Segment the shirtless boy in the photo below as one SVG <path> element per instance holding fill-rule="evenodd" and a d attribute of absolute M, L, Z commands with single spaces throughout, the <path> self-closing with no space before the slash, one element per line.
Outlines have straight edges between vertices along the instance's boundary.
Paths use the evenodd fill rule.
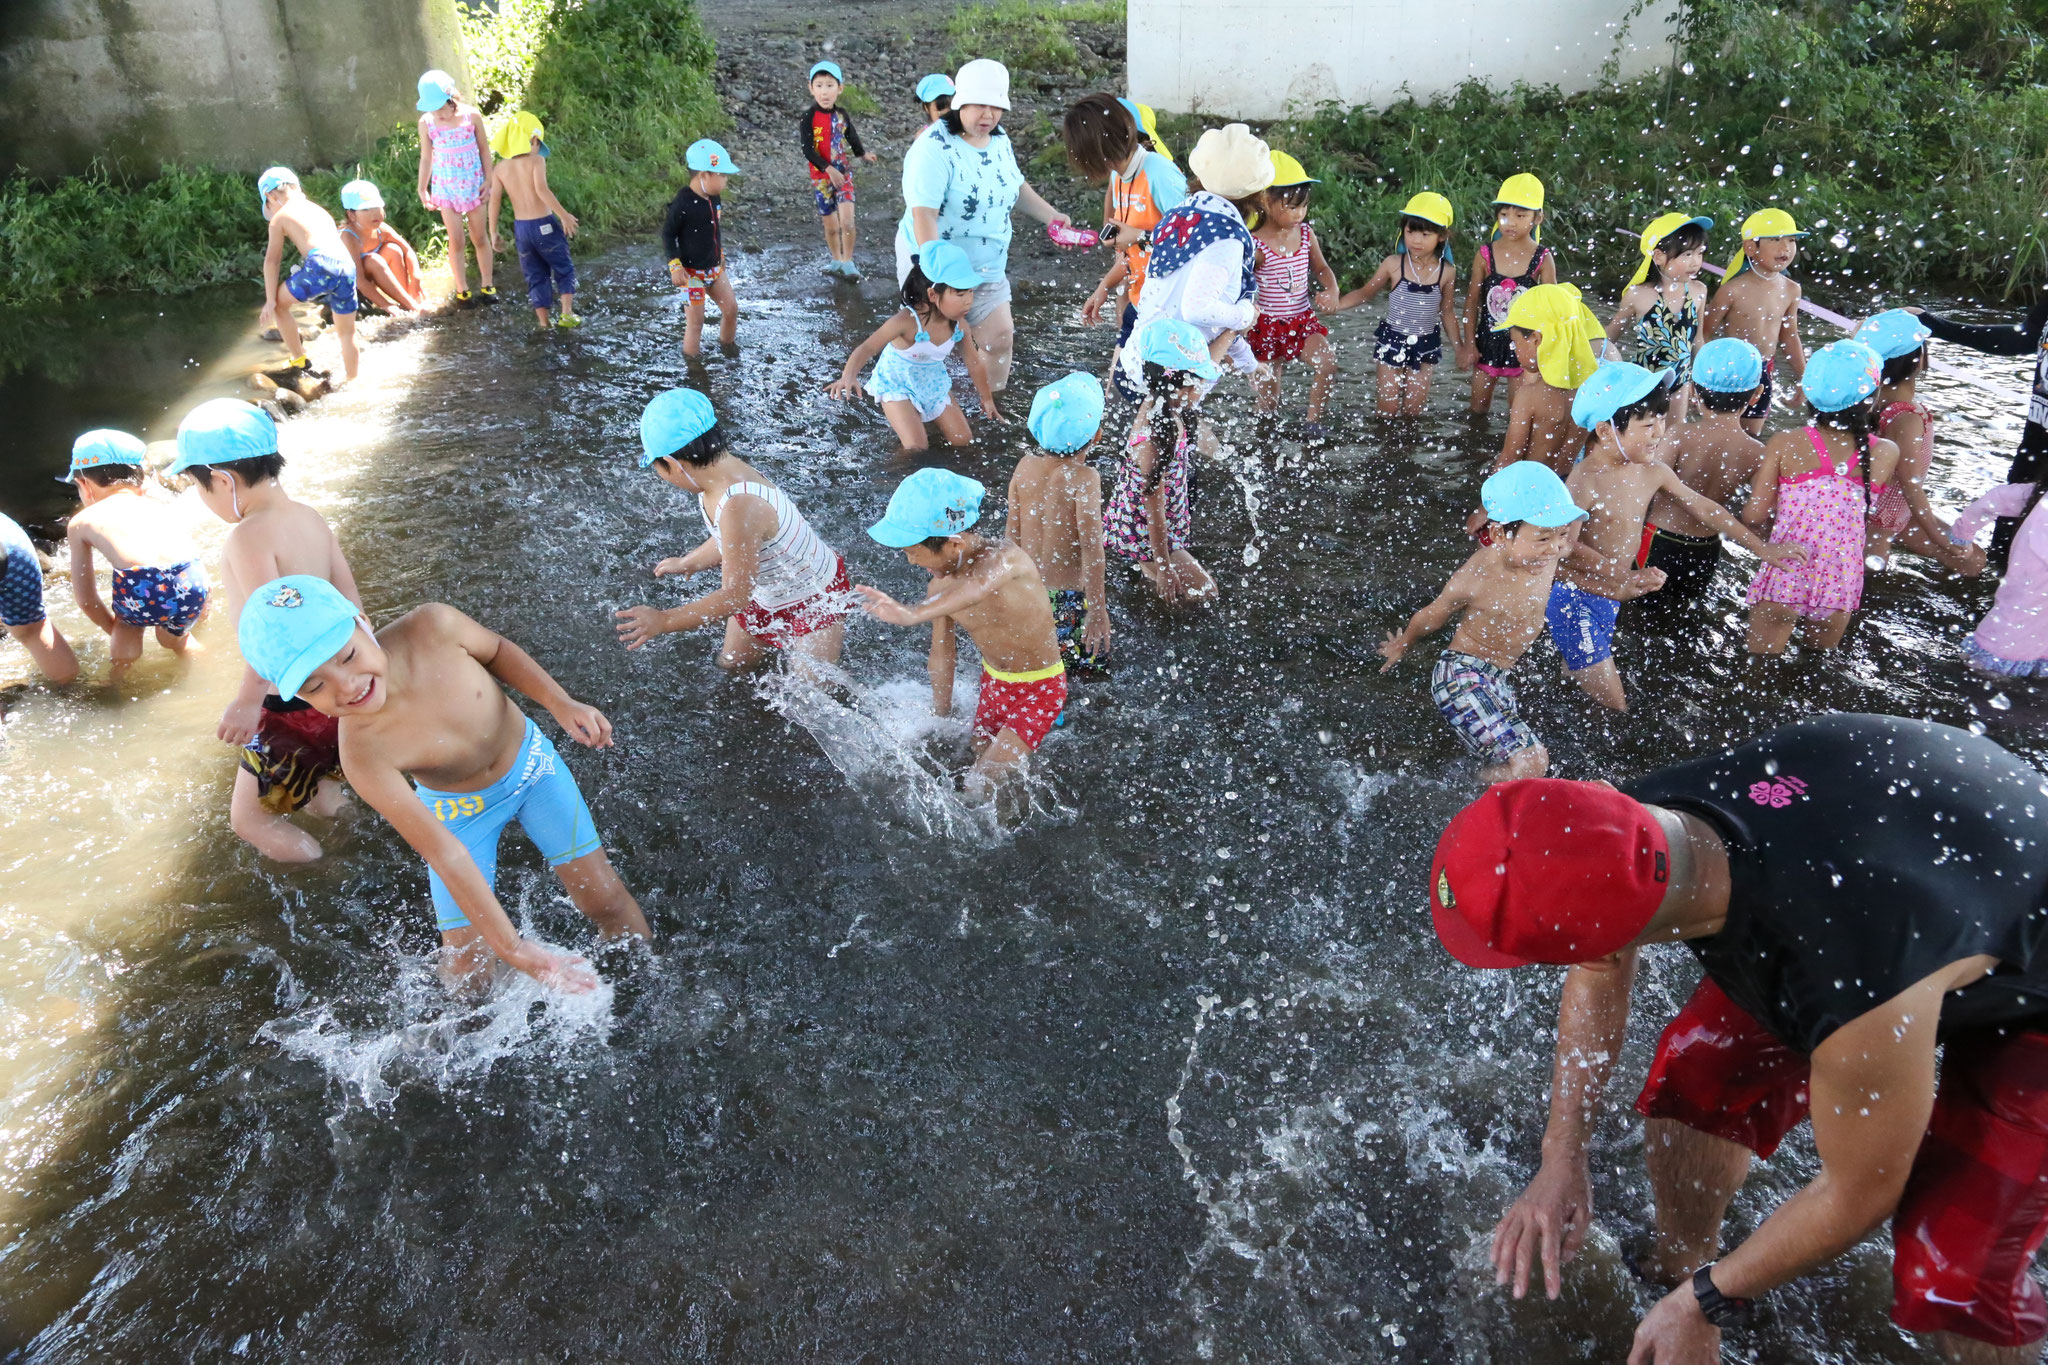
<path fill-rule="evenodd" d="M 129 433 L 104 429 L 87 432 L 75 440 L 67 479 L 74 483 L 83 506 L 68 522 L 67 535 L 74 600 L 85 616 L 110 635 L 113 672 L 118 675 L 141 656 L 146 631 L 174 654 L 196 648 L 188 634 L 208 606 L 209 585 L 192 540 L 166 505 L 148 497 L 143 484 L 144 444 Z M 112 571 L 111 608 L 98 595 L 94 554 L 104 557 Z"/>
<path fill-rule="evenodd" d="M 1497 471 L 1522 458 L 1540 461 L 1562 477 L 1568 474 L 1587 437 L 1572 420 L 1573 393 L 1598 366 L 1592 338 L 1603 337 L 1600 321 L 1581 301 L 1580 291 L 1573 285 L 1543 284 L 1516 293 L 1504 319 L 1495 329 L 1511 332 L 1516 361 L 1521 367 L 1521 381 L 1514 386 L 1507 432 L 1492 469 Z"/>
<path fill-rule="evenodd" d="M 559 313 L 552 325 L 573 329 L 583 324 L 573 305 L 578 281 L 566 242 L 578 232 L 579 220 L 562 206 L 547 184 L 546 164 L 549 153 L 540 119 L 524 111 L 517 113 L 499 133 L 492 148 L 497 158 L 491 174 L 486 220 L 489 225 L 489 248 L 494 257 L 499 247 L 497 228 L 502 200 L 509 196 L 514 214 L 514 235 L 519 261 L 539 328 L 550 327 L 550 309 L 559 294 Z"/>
<path fill-rule="evenodd" d="M 1602 366 L 1581 386 L 1573 403 L 1573 420 L 1593 433 L 1593 445 L 1566 480 L 1575 502 L 1590 514 L 1579 538 L 1601 559 L 1594 568 L 1565 565 L 1551 593 L 1545 615 L 1570 675 L 1587 694 L 1610 709 L 1626 711 L 1625 693 L 1610 652 L 1620 601 L 1661 588 L 1665 576 L 1660 569 L 1631 567 L 1640 548 L 1647 509 L 1660 490 L 1706 525 L 1773 563 L 1802 562 L 1806 549 L 1798 544 L 1769 544 L 1720 505 L 1685 486 L 1671 465 L 1660 460 L 1670 372 L 1616 361 Z"/>
<path fill-rule="evenodd" d="M 264 172 L 257 184 L 269 231 L 263 268 L 264 304 L 259 325 L 264 329 L 275 326 L 287 350 L 291 369 L 310 369 L 291 305 L 325 297 L 332 313 L 347 380 L 355 379 L 359 365 L 353 327 L 358 306 L 355 267 L 334 220 L 325 209 L 304 196 L 295 172 L 279 165 Z M 303 259 L 287 279 L 280 280 L 283 246 L 288 239 Z"/>
<path fill-rule="evenodd" d="M 1432 673 L 1431 697 L 1468 750 L 1482 759 L 1481 780 L 1490 783 L 1544 775 L 1548 766 L 1547 750 L 1521 715 L 1509 674 L 1544 626 L 1544 611 L 1559 562 L 1565 555 L 1587 553 L 1575 546 L 1574 525 L 1586 517 L 1555 473 L 1537 461 L 1518 461 L 1488 478 L 1481 491 L 1487 523 L 1480 548 L 1455 572 L 1440 595 L 1380 646 L 1384 673 L 1393 670 L 1410 646 L 1459 617 L 1458 627 Z"/>
<path fill-rule="evenodd" d="M 1038 391 L 1033 400 L 1027 427 L 1043 453 L 1022 456 L 1009 484 L 1006 536 L 1032 557 L 1048 590 L 1063 664 L 1072 669 L 1106 669 L 1111 627 L 1106 599 L 1101 476 L 1084 458 L 1098 443 L 1106 399 L 1099 379 L 1075 372 Z"/>
<path fill-rule="evenodd" d="M 505 685 L 541 703 L 572 738 L 592 748 L 611 745 L 611 724 L 598 710 L 574 699 L 523 650 L 448 605 L 425 604 L 373 635 L 354 603 L 324 578 L 296 574 L 261 584 L 246 601 L 237 632 L 244 658 L 286 701 L 299 696 L 338 721 L 341 764 L 348 783 L 425 859 L 442 942 L 441 973 L 451 987 L 485 980 L 497 961 L 571 994 L 589 991 L 597 978 L 583 958 L 546 949 L 521 937 L 493 892 L 499 837 L 515 817 L 555 870 L 571 899 L 607 939 L 652 936 L 640 909 L 609 863 L 578 787 L 553 745 L 502 689 Z"/>
<path fill-rule="evenodd" d="M 179 425 L 176 455 L 167 472 L 190 475 L 205 506 L 232 527 L 222 548 L 220 569 L 231 618 L 238 621 L 252 587 L 286 575 L 307 574 L 332 583 L 361 611 L 360 593 L 331 528 L 317 510 L 288 496 L 278 479 L 283 464 L 274 421 L 261 409 L 243 400 L 222 398 L 199 404 Z M 344 802 L 336 722 L 301 700 L 289 701 L 270 693 L 263 679 L 246 662 L 240 686 L 221 717 L 217 737 L 243 749 L 230 804 L 231 826 L 237 834 L 268 858 L 288 862 L 312 862 L 323 854 L 319 841 L 288 818 L 301 811 L 328 818 L 338 813 Z"/>
<path fill-rule="evenodd" d="M 1751 342 L 1763 358 L 1762 394 L 1742 415 L 1744 428 L 1753 436 L 1761 432 L 1773 402 L 1777 360 L 1782 349 L 1787 374 L 1795 384 L 1804 376 L 1806 359 L 1795 321 L 1802 288 L 1784 275 L 1798 255 L 1797 239 L 1805 236 L 1787 211 L 1770 207 L 1753 214 L 1743 223 L 1743 246 L 1709 305 L 1700 325 L 1703 341 L 1726 336 Z"/>
<path fill-rule="evenodd" d="M 1007 539 L 991 541 L 971 528 L 978 524 L 985 488 L 979 482 L 941 469 L 926 468 L 905 479 L 892 496 L 884 518 L 868 530 L 877 543 L 904 551 L 907 561 L 931 574 L 930 592 L 913 608 L 868 585 L 855 586 L 871 616 L 893 626 L 933 625 L 929 664 L 935 714 L 950 713 L 956 657 L 955 625 L 964 630 L 982 654 L 984 672 L 972 730 L 976 757 L 969 788 L 992 796 L 1011 778 L 1020 774 L 1061 713 L 1068 691 L 1046 587 L 1029 555 Z"/>

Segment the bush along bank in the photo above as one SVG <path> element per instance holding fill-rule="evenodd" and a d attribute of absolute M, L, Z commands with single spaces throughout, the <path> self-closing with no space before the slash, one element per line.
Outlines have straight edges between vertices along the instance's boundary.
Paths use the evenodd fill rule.
<path fill-rule="evenodd" d="M 464 93 L 484 103 L 492 126 L 517 109 L 532 109 L 550 128 L 550 186 L 598 238 L 653 226 L 682 173 L 682 152 L 691 140 L 725 126 L 713 85 L 714 47 L 690 0 L 503 0 L 496 9 L 462 6 L 464 39 L 476 89 Z M 208 284 L 258 277 L 266 241 L 253 173 L 168 165 L 153 179 L 130 178 L 98 167 L 88 174 L 45 183 L 19 174 L 0 181 L 0 307 L 38 306 L 97 292 L 134 289 L 172 295 Z M 439 214 L 422 208 L 415 192 L 419 152 L 416 125 L 406 123 L 384 137 L 359 160 L 337 168 L 298 168 L 306 193 L 339 215 L 339 185 L 354 178 L 371 179 L 384 190 L 388 219 L 432 261 L 446 254 Z M 409 86 L 417 73 L 388 73 Z"/>

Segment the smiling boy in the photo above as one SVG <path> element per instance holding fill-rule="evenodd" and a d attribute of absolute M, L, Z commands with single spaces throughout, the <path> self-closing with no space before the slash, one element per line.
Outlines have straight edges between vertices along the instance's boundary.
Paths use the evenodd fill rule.
<path fill-rule="evenodd" d="M 1802 288 L 1784 275 L 1797 257 L 1799 239 L 1805 236 L 1787 211 L 1770 207 L 1753 214 L 1742 224 L 1743 245 L 1702 318 L 1701 335 L 1703 342 L 1726 336 L 1746 341 L 1755 346 L 1764 359 L 1761 395 L 1742 415 L 1744 428 L 1753 436 L 1760 433 L 1773 403 L 1776 367 L 1781 348 L 1788 375 L 1795 384 L 1804 377 L 1806 358 L 1796 323 Z"/>

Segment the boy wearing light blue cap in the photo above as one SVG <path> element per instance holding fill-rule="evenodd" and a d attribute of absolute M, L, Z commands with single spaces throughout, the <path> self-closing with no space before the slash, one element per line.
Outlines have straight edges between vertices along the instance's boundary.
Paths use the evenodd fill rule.
<path fill-rule="evenodd" d="M 857 157 L 871 163 L 878 159 L 876 154 L 866 150 L 849 115 L 836 107 L 844 86 L 844 73 L 836 63 L 825 59 L 811 66 L 808 81 L 813 102 L 799 122 L 799 146 L 807 162 L 829 256 L 825 271 L 856 281 L 861 275 L 853 261 L 855 191 L 850 161 Z"/>
<path fill-rule="evenodd" d="M 1562 566 L 1545 611 L 1550 629 L 1570 675 L 1587 694 L 1614 711 L 1626 710 L 1625 690 L 1612 657 L 1612 639 L 1621 601 L 1662 587 L 1662 570 L 1634 567 L 1640 555 L 1648 507 L 1661 490 L 1711 528 L 1776 564 L 1803 554 L 1796 546 L 1768 546 L 1735 516 L 1686 486 L 1658 454 L 1664 446 L 1670 372 L 1617 361 L 1600 365 L 1574 392 L 1571 421 L 1593 435 L 1586 452 L 1566 480 L 1575 502 L 1590 514 L 1579 535 L 1579 546 L 1599 559 L 1575 558 Z"/>
<path fill-rule="evenodd" d="M 1093 375 L 1071 373 L 1038 391 L 1031 406 L 1027 428 L 1043 453 L 1022 456 L 1009 482 L 1007 536 L 1033 558 L 1048 591 L 1063 661 L 1069 669 L 1106 670 L 1111 628 L 1106 598 L 1101 476 L 1085 459 L 1098 442 L 1106 403 L 1101 382 Z"/>
<path fill-rule="evenodd" d="M 1104 512 L 1105 547 L 1135 564 L 1161 598 L 1174 602 L 1208 600 L 1216 595 L 1215 581 L 1185 547 L 1190 535 L 1194 447 L 1198 404 L 1221 373 L 1202 331 L 1185 320 L 1162 316 L 1140 326 L 1121 353 L 1120 365 L 1146 399 L 1131 429 L 1117 481 Z M 1169 449 L 1164 441 L 1170 424 L 1173 442 Z"/>
<path fill-rule="evenodd" d="M 82 506 L 68 521 L 67 536 L 74 599 L 82 612 L 111 637 L 111 659 L 116 676 L 140 657 L 146 633 L 152 632 L 161 646 L 180 654 L 192 647 L 188 634 L 208 606 L 209 586 L 192 539 L 167 505 L 151 499 L 144 490 L 144 443 L 126 432 L 102 429 L 85 433 L 75 441 L 67 480 L 75 484 Z M 98 595 L 94 554 L 104 557 L 112 571 L 111 606 Z"/>
<path fill-rule="evenodd" d="M 265 171 L 258 179 L 259 196 L 269 225 L 263 270 L 264 302 L 259 325 L 265 329 L 275 326 L 288 352 L 290 369 L 311 372 L 292 306 L 325 298 L 332 313 L 347 380 L 357 377 L 358 357 L 354 336 L 354 316 L 357 310 L 356 269 L 330 213 L 302 193 L 298 177 L 289 168 L 278 166 Z M 284 244 L 288 241 L 300 252 L 301 262 L 288 278 L 280 279 Z"/>
<path fill-rule="evenodd" d="M 859 371 L 871 358 L 876 362 L 865 389 L 876 400 L 907 453 L 927 449 L 926 423 L 936 423 L 950 445 L 966 446 L 973 438 L 968 422 L 951 397 L 952 381 L 945 362 L 966 332 L 964 320 L 973 306 L 980 277 L 963 249 L 949 241 L 934 241 L 920 248 L 901 287 L 904 306 L 851 353 L 840 377 L 827 387 L 828 396 L 845 400 L 855 395 Z M 976 389 L 985 415 L 996 421 L 1004 420 L 995 398 L 982 348 L 971 341 L 964 354 L 968 374 Z"/>
<path fill-rule="evenodd" d="M 683 349 L 687 356 L 699 355 L 706 299 L 715 299 L 721 310 L 720 344 L 729 348 L 736 341 L 737 301 L 726 274 L 721 232 L 721 194 L 731 176 L 740 172 L 727 151 L 716 141 L 706 138 L 691 144 L 684 158 L 692 176 L 667 207 L 661 233 L 672 284 L 686 292 L 686 326 Z"/>
<path fill-rule="evenodd" d="M 284 576 L 313 576 L 331 583 L 360 609 L 360 596 L 351 570 L 328 523 L 316 509 L 289 496 L 278 480 L 283 466 L 276 425 L 265 411 L 243 400 L 222 398 L 201 403 L 181 421 L 169 474 L 189 475 L 203 504 L 230 527 L 219 566 L 231 620 L 238 622 L 253 586 Z M 312 862 L 323 854 L 319 840 L 290 821 L 300 811 L 325 818 L 337 814 L 344 802 L 336 722 L 301 700 L 289 700 L 270 692 L 263 678 L 245 661 L 241 685 L 223 713 L 217 737 L 242 749 L 230 803 L 231 827 L 266 857 L 285 862 Z"/>
<path fill-rule="evenodd" d="M 1548 752 L 1520 713 L 1510 673 L 1545 625 L 1545 608 L 1561 558 L 1577 552 L 1572 528 L 1586 517 L 1555 472 L 1539 461 L 1514 461 L 1488 478 L 1480 490 L 1486 519 L 1479 548 L 1453 575 L 1441 593 L 1380 646 L 1384 673 L 1393 670 L 1411 646 L 1457 619 L 1458 628 L 1432 672 L 1431 697 L 1468 751 L 1482 760 L 1480 779 L 1488 783 L 1545 775 Z"/>
<path fill-rule="evenodd" d="M 1763 366 L 1762 354 L 1747 341 L 1723 336 L 1702 346 L 1692 358 L 1691 385 L 1699 399 L 1697 420 L 1679 425 L 1674 465 L 1682 484 L 1723 507 L 1748 487 L 1761 463 L 1765 446 L 1746 430 L 1741 417 L 1761 393 Z M 1663 570 L 1666 580 L 1657 592 L 1632 600 L 1631 617 L 1647 614 L 1661 618 L 1700 599 L 1710 589 L 1721 559 L 1721 538 L 1714 528 L 1684 507 L 1674 496 L 1660 490 L 1649 505 L 1638 566 Z"/>
<path fill-rule="evenodd" d="M 450 986 L 488 983 L 494 957 L 550 987 L 578 994 L 594 987 L 597 977 L 582 958 L 543 947 L 521 936 L 492 890 L 498 845 L 505 827 L 516 818 L 557 874 L 570 898 L 607 938 L 652 937 L 638 905 L 610 865 L 577 784 L 552 743 L 504 692 L 506 686 L 541 703 L 572 738 L 589 747 L 610 747 L 612 726 L 599 711 L 574 699 L 523 650 L 450 606 L 427 603 L 373 634 L 358 606 L 327 580 L 313 575 L 287 575 L 255 586 L 243 608 L 237 634 L 244 659 L 287 701 L 298 697 L 337 722 L 342 767 L 349 784 L 425 860 L 442 943 L 441 973 Z"/>
<path fill-rule="evenodd" d="M 966 632 L 983 657 L 983 675 L 971 735 L 977 757 L 972 772 L 976 786 L 991 795 L 1021 771 L 1062 713 L 1068 685 L 1044 582 L 1030 556 L 1007 538 L 992 540 L 977 532 L 985 489 L 977 480 L 929 467 L 908 476 L 892 495 L 885 516 L 868 531 L 879 544 L 903 550 L 907 561 L 930 574 L 929 590 L 918 607 L 906 606 L 873 586 L 856 586 L 869 614 L 890 625 L 910 626 L 931 622 L 932 640 L 928 663 L 935 713 L 943 717 L 951 712 L 956 657 L 955 626 Z"/>

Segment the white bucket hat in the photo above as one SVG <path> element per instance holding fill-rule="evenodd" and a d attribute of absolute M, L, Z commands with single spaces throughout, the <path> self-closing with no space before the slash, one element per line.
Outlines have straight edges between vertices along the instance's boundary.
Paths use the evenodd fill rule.
<path fill-rule="evenodd" d="M 1220 129 L 1210 129 L 1204 132 L 1188 156 L 1188 165 L 1206 190 L 1232 200 L 1242 199 L 1267 188 L 1273 183 L 1275 172 L 1267 143 L 1255 136 L 1244 123 L 1232 123 Z"/>
<path fill-rule="evenodd" d="M 991 59 L 974 59 L 962 66 L 956 75 L 953 107 L 957 109 L 967 104 L 981 104 L 1007 110 L 1011 108 L 1009 90 L 1010 76 L 1005 65 Z"/>

